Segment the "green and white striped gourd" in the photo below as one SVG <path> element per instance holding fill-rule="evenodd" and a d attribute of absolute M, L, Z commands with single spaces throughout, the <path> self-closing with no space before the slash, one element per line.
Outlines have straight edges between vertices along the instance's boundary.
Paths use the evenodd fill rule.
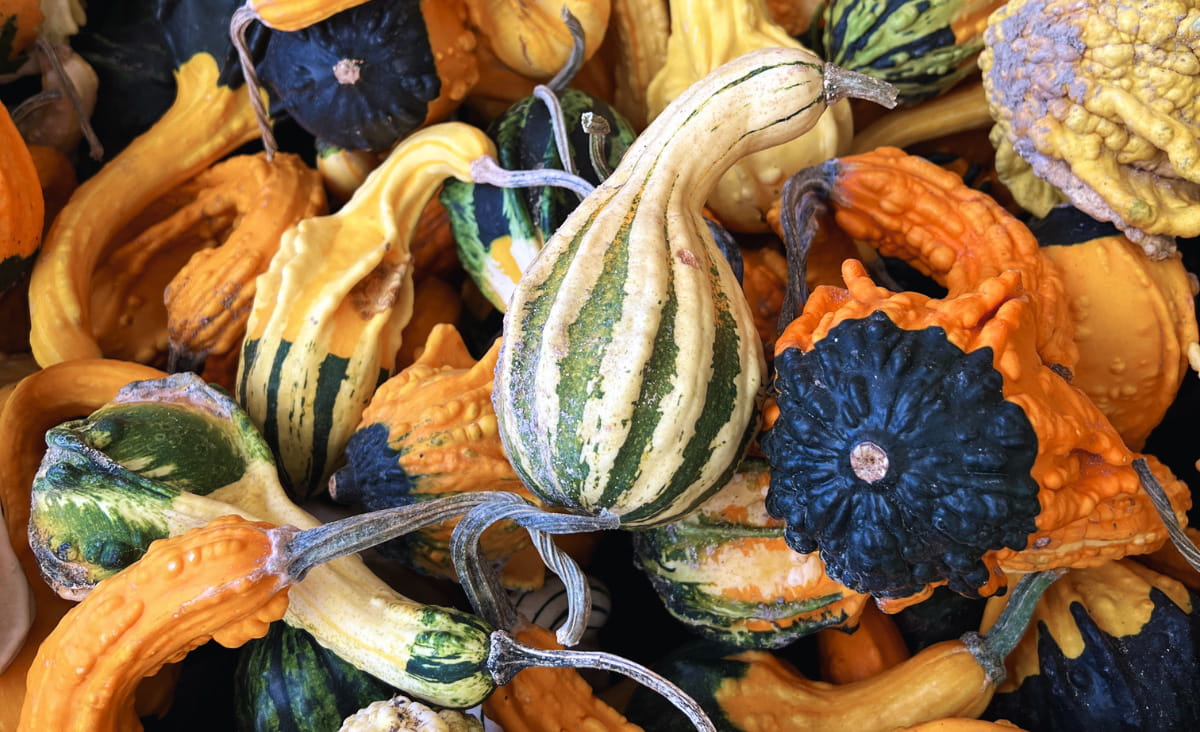
<path fill-rule="evenodd" d="M 681 518 L 723 485 L 730 477 L 756 429 L 765 368 L 764 350 L 742 291 L 702 217 L 702 206 L 722 174 L 743 156 L 791 140 L 812 127 L 830 103 L 874 82 L 825 64 L 818 56 L 799 47 L 757 50 L 724 64 L 686 90 L 637 138 L 610 177 L 585 198 L 550 239 L 519 281 L 507 310 L 493 396 L 505 451 L 525 484 L 549 504 L 587 515 L 616 514 L 624 527 L 652 526 Z"/>
<path fill-rule="evenodd" d="M 284 484 L 298 501 L 321 494 L 376 387 L 395 371 L 395 357 L 413 310 L 413 277 L 410 244 L 423 208 L 450 176 L 471 181 L 470 165 L 477 157 L 495 155 L 495 147 L 482 130 L 458 121 L 429 126 L 406 137 L 368 177 L 341 209 L 330 215 L 304 219 L 285 234 L 267 271 L 260 277 L 239 366 L 237 397 L 276 454 Z"/>

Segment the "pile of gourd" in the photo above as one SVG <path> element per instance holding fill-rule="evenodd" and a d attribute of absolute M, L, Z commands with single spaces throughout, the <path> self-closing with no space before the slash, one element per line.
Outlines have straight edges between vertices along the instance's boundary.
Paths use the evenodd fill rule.
<path fill-rule="evenodd" d="M 222 728 L 245 730 L 942 730 L 1195 729 L 1200 722 L 1200 552 L 1187 525 L 1198 455 L 1191 433 L 1200 361 L 1196 313 L 1200 191 L 1200 1 L 1160 1 L 1135 7 L 1106 0 L 826 0 L 258 0 L 0 0 L 0 366 L 0 502 L 9 541 L 0 541 L 0 731 Z"/>

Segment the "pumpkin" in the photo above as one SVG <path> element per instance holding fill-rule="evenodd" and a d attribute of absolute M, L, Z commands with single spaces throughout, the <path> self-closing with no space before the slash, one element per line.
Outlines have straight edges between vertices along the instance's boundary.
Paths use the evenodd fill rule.
<path fill-rule="evenodd" d="M 896 85 L 902 103 L 912 105 L 934 96 L 956 84 L 974 70 L 976 59 L 983 48 L 983 33 L 989 16 L 1004 0 L 947 0 L 931 3 L 908 0 L 889 0 L 866 5 L 849 0 L 830 0 L 823 9 L 823 46 L 830 61 L 846 68 L 875 76 Z"/>
<path fill-rule="evenodd" d="M 1152 261 L 1110 223 L 1099 222 L 1068 204 L 1052 209 L 1048 216 L 1028 222 L 1045 257 L 1071 276 L 1062 278 L 1069 302 L 1080 359 L 1072 370 L 1072 384 L 1089 396 L 1131 449 L 1140 450 L 1175 399 L 1188 372 L 1188 351 L 1199 340 L 1194 300 L 1194 277 L 1187 272 L 1180 255 Z"/>
<path fill-rule="evenodd" d="M 1004 659 L 1023 635 L 1039 596 L 1060 572 L 1053 571 L 1027 576 L 1012 592 L 1012 604 L 986 634 L 972 633 L 931 646 L 898 664 L 865 680 L 839 685 L 808 679 L 778 655 L 764 650 L 743 650 L 720 644 L 691 644 L 663 659 L 654 667 L 696 699 L 723 730 L 744 731 L 768 729 L 807 730 L 860 730 L 864 732 L 888 732 L 905 726 L 952 716 L 974 717 L 983 712 L 1004 675 Z M 665 732 L 683 728 L 678 718 L 653 699 L 636 691 L 625 711 L 631 721 Z"/>
<path fill-rule="evenodd" d="M 308 132 L 328 144 L 350 150 L 385 150 L 420 126 L 444 119 L 462 100 L 474 82 L 475 71 L 470 42 L 464 44 L 462 38 L 472 38 L 453 2 L 438 10 L 427 0 L 404 0 L 399 2 L 358 4 L 298 30 L 272 32 L 257 71 L 282 108 Z M 426 18 L 426 6 L 437 18 Z"/>
<path fill-rule="evenodd" d="M 258 280 L 239 362 L 236 394 L 275 451 L 286 487 L 301 499 L 321 494 L 376 387 L 395 371 L 395 359 L 412 312 L 414 292 L 411 242 L 426 205 L 448 176 L 471 180 L 470 162 L 495 150 L 483 131 L 461 122 L 446 122 L 421 129 L 400 143 L 336 213 L 305 218 L 284 234 L 266 272 Z M 298 402 L 306 405 L 305 411 L 292 408 Z"/>
<path fill-rule="evenodd" d="M 1111 222 L 1154 259 L 1166 256 L 1174 249 L 1174 237 L 1200 236 L 1200 135 L 1200 76 L 1195 70 L 1193 27 L 1200 13 L 1195 1 L 1141 5 L 1130 15 L 1125 6 L 1112 0 L 1023 0 L 1007 3 L 989 18 L 979 62 L 990 107 L 1000 133 L 1038 177 L 1050 183 L 1075 206 L 1095 218 Z M 1135 82 L 1152 77 L 1153 83 Z"/>
<path fill-rule="evenodd" d="M 329 494 L 336 500 L 360 510 L 375 510 L 429 500 L 458 492 L 502 490 L 533 498 L 517 477 L 502 450 L 491 401 L 492 379 L 498 343 L 479 361 L 471 357 L 453 325 L 443 324 L 434 327 L 418 360 L 379 386 L 364 410 L 361 421 L 346 445 L 346 465 L 332 475 Z M 376 547 L 385 556 L 402 560 L 420 570 L 444 578 L 457 578 L 450 557 L 450 537 L 456 521 L 451 520 L 424 528 Z M 512 523 L 494 526 L 482 536 L 481 549 L 488 558 L 505 566 L 503 577 L 507 585 L 520 588 L 539 587 L 545 570 L 535 556 L 522 561 L 512 555 L 534 552 L 525 531 Z"/>
<path fill-rule="evenodd" d="M 45 216 L 43 193 L 36 166 L 27 146 L 4 105 L 0 104 L 0 143 L 7 152 L 0 164 L 0 208 L 4 213 L 0 220 L 0 292 L 10 289 L 24 277 L 32 265 L 34 255 L 40 247 Z"/>
<path fill-rule="evenodd" d="M 819 287 L 777 342 L 775 361 L 779 416 L 759 441 L 774 470 L 767 510 L 788 522 L 788 541 L 801 554 L 819 550 L 830 575 L 852 589 L 870 593 L 894 609 L 923 600 L 939 584 L 969 596 L 987 596 L 1006 584 L 1005 572 L 1060 566 L 1087 566 L 1157 548 L 1167 537 L 1131 463 L 1137 458 L 1094 404 L 1065 378 L 1077 357 L 1058 273 L 1041 258 L 1031 232 L 987 196 L 967 188 L 955 174 L 887 147 L 871 153 L 826 163 L 811 174 L 830 183 L 821 196 L 832 201 L 839 224 L 855 237 L 910 261 L 949 289 L 945 299 L 879 288 L 856 259 L 842 265 L 847 289 Z M 1175 514 L 1182 517 L 1191 501 L 1185 486 L 1154 460 L 1154 472 L 1165 485 Z M 810 178 L 807 191 L 825 187 Z M 924 191 L 919 198 L 900 191 Z"/>
<path fill-rule="evenodd" d="M 656 117 L 686 89 L 722 64 L 755 49 L 781 47 L 803 50 L 803 46 L 769 18 L 764 0 L 673 0 L 669 4 L 672 23 L 665 62 L 646 90 L 649 119 Z M 820 116 L 809 128 L 785 141 L 742 156 L 725 172 L 709 195 L 707 203 L 715 216 L 725 227 L 738 232 L 767 232 L 766 212 L 781 193 L 782 186 L 790 175 L 803 168 L 845 152 L 852 134 L 853 122 L 848 100 L 829 100 L 830 111 Z"/>
<path fill-rule="evenodd" d="M 783 537 L 783 523 L 767 515 L 764 503 L 771 469 L 762 459 L 746 458 L 727 484 L 689 516 L 667 524 L 631 533 L 635 562 L 649 579 L 669 613 L 697 635 L 744 648 L 779 648 L 809 634 L 827 632 L 821 629 L 856 624 L 869 598 L 828 578 L 817 554 L 799 554 L 790 550 Z"/>
<path fill-rule="evenodd" d="M 1005 661 L 1008 673 L 984 715 L 990 718 L 1003 718 L 1029 729 L 1081 730 L 1094 729 L 1189 729 L 1200 716 L 1196 662 L 1197 636 L 1200 632 L 1200 609 L 1196 607 L 1197 595 L 1176 581 L 1130 560 L 1118 560 L 1090 568 L 1072 570 L 1042 596 L 1028 631 Z"/>

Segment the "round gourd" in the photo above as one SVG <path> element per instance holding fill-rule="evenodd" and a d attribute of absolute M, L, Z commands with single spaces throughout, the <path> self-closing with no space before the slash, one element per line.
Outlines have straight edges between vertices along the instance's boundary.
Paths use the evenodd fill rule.
<path fill-rule="evenodd" d="M 383 150 L 427 121 L 437 100 L 465 90 L 457 88 L 465 79 L 442 79 L 438 59 L 448 49 L 434 46 L 420 0 L 363 3 L 296 32 L 272 32 L 258 72 L 281 105 L 305 130 L 327 143 L 350 150 Z"/>

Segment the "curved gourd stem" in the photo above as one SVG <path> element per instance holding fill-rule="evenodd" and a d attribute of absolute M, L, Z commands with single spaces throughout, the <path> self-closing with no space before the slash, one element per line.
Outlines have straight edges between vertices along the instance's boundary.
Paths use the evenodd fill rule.
<path fill-rule="evenodd" d="M 90 123 L 90 117 L 85 108 L 79 92 L 71 78 L 63 66 L 53 46 L 43 38 L 38 38 L 35 42 L 36 47 L 45 57 L 51 68 L 61 81 L 62 89 L 69 101 L 78 121 L 79 128 L 89 145 L 89 156 L 94 160 L 98 161 L 103 158 L 104 154 L 103 146 Z"/>
<path fill-rule="evenodd" d="M 589 160 L 593 168 L 601 177 L 606 178 L 610 176 L 612 171 L 608 164 L 604 154 L 604 144 L 607 138 L 611 133 L 611 127 L 607 119 L 602 116 L 589 111 L 581 114 L 581 124 L 583 131 L 589 135 Z"/>
<path fill-rule="evenodd" d="M 340 557 L 358 552 L 411 532 L 461 515 L 479 504 L 500 500 L 502 496 L 513 495 L 501 491 L 486 492 L 462 493 L 431 500 L 355 515 L 296 533 L 287 543 L 288 574 L 299 582 L 312 567 Z"/>
<path fill-rule="evenodd" d="M 890 83 L 866 74 L 848 70 L 831 63 L 826 63 L 823 69 L 823 78 L 824 98 L 827 106 L 832 106 L 835 102 L 844 98 L 853 98 L 873 102 L 889 109 L 894 108 L 898 102 L 898 89 Z"/>
<path fill-rule="evenodd" d="M 238 55 L 246 87 L 259 129 L 264 148 L 266 159 L 271 162 L 278 147 L 269 120 L 269 116 L 262 100 L 260 91 L 262 86 L 256 71 L 254 61 L 249 51 L 246 39 L 247 28 L 259 17 L 250 5 L 244 5 L 235 10 L 231 17 L 230 26 L 230 39 Z"/>
<path fill-rule="evenodd" d="M 545 85 L 552 92 L 558 92 L 565 88 L 578 73 L 584 62 L 586 35 L 581 23 L 565 4 L 561 11 L 563 22 L 567 27 L 572 39 L 572 48 L 564 65 Z"/>
<path fill-rule="evenodd" d="M 828 161 L 822 164 L 800 170 L 789 178 L 782 189 L 780 203 L 780 221 L 788 265 L 788 280 L 776 330 L 780 333 L 798 316 L 808 299 L 807 275 L 808 257 L 818 226 L 816 220 L 828 210 L 827 202 L 831 193 L 836 172 L 836 161 Z"/>
<path fill-rule="evenodd" d="M 571 175 L 578 175 L 570 148 L 564 113 L 556 93 L 546 85 L 537 85 L 533 91 L 533 96 L 540 101 L 547 107 L 550 117 L 551 128 L 555 143 L 564 171 Z"/>
<path fill-rule="evenodd" d="M 494 500 L 471 509 L 455 527 L 451 540 L 450 551 L 456 572 L 471 605 L 480 616 L 495 627 L 507 630 L 517 626 L 518 616 L 514 604 L 501 585 L 498 574 L 479 550 L 479 541 L 484 531 L 498 521 L 509 520 L 528 530 L 537 550 L 549 569 L 563 581 L 568 600 L 568 617 L 556 634 L 560 643 L 569 646 L 577 644 L 585 632 L 591 605 L 591 591 L 586 577 L 576 562 L 553 542 L 552 534 L 582 533 L 617 528 L 620 522 L 616 515 L 606 512 L 596 517 L 547 512 L 515 494 L 503 493 Z"/>
<path fill-rule="evenodd" d="M 1003 610 L 987 634 L 971 633 L 963 635 L 962 640 L 995 686 L 1001 684 L 1006 676 L 1005 659 L 1014 649 L 1025 633 L 1035 608 L 1045 590 L 1060 577 L 1067 573 L 1068 568 L 1058 568 L 1023 575 L 1017 583 Z"/>
<path fill-rule="evenodd" d="M 1150 469 L 1145 458 L 1138 458 L 1132 461 L 1132 466 L 1138 475 L 1143 488 L 1167 530 L 1169 538 L 1190 566 L 1200 571 L 1200 550 L 1186 533 L 1176 517 L 1174 510 L 1163 488 Z"/>
<path fill-rule="evenodd" d="M 499 685 L 506 683 L 521 670 L 531 667 L 565 667 L 598 669 L 622 674 L 660 694 L 688 717 L 697 730 L 705 732 L 715 732 L 716 728 L 698 703 L 670 681 L 647 668 L 630 660 L 605 652 L 589 651 L 536 649 L 520 643 L 504 631 L 498 630 L 491 633 L 491 650 L 487 666 Z"/>
<path fill-rule="evenodd" d="M 565 188 L 584 198 L 594 190 L 594 186 L 584 178 L 564 171 L 548 168 L 544 169 L 512 171 L 501 168 L 493 157 L 485 155 L 472 161 L 470 171 L 473 182 L 484 183 L 504 188 L 553 186 Z"/>

